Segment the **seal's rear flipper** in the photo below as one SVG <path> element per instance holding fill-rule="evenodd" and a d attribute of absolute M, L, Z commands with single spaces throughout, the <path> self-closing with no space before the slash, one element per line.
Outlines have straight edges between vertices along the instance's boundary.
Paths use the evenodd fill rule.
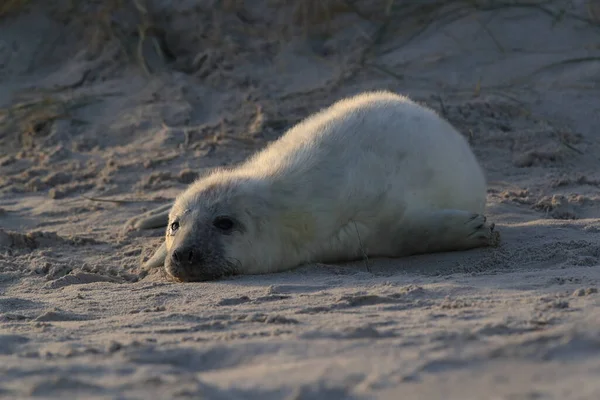
<path fill-rule="evenodd" d="M 152 229 L 166 227 L 168 224 L 168 215 L 171 208 L 173 204 L 168 204 L 134 217 L 127 221 L 126 225 L 133 228 L 137 230 Z"/>
<path fill-rule="evenodd" d="M 142 268 L 146 271 L 154 268 L 163 266 L 167 253 L 166 244 L 163 242 L 159 248 L 155 252 L 151 258 L 143 264 Z"/>

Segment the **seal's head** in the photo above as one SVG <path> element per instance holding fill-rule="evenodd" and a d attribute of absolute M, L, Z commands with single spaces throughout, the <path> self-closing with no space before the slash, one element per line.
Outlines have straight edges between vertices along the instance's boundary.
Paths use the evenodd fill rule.
<path fill-rule="evenodd" d="M 261 223 L 266 211 L 266 206 L 261 199 L 259 183 L 252 179 L 236 177 L 221 173 L 215 173 L 198 181 L 192 185 L 177 198 L 170 212 L 165 241 L 167 252 L 165 263 L 165 269 L 168 275 L 179 281 L 204 281 L 241 273 L 251 273 L 258 260 L 258 250 L 254 245 L 255 241 L 260 241 L 265 232 L 261 230 Z"/>

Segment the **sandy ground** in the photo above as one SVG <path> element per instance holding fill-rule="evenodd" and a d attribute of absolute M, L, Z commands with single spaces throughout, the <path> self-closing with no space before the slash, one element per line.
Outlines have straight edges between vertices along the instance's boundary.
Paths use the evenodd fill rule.
<path fill-rule="evenodd" d="M 374 1 L 284 2 L 235 2 L 183 1 L 119 2 L 38 2 L 0 18 L 0 398 L 46 398 L 369 399 L 600 399 L 600 154 L 600 4 L 581 1 L 507 2 L 454 1 L 451 8 L 438 6 L 443 1 L 403 2 Z M 500 248 L 372 261 L 342 265 L 310 265 L 285 273 L 188 284 L 167 282 L 159 270 L 144 275 L 138 265 L 160 244 L 162 231 L 135 232 L 124 229 L 127 219 L 168 202 L 204 169 L 240 161 L 305 116 L 345 96 L 369 89 L 386 89 L 405 94 L 438 110 L 468 137 L 489 178 L 488 212 L 504 238 Z"/>

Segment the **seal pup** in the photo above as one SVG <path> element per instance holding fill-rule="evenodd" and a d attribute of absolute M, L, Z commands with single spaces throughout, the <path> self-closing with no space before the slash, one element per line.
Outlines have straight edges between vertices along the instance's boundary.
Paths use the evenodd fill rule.
<path fill-rule="evenodd" d="M 257 274 L 284 271 L 309 262 L 331 263 L 356 260 L 362 257 L 397 257 L 426 253 L 463 250 L 493 245 L 499 243 L 499 234 L 483 215 L 486 202 L 486 178 L 467 141 L 452 125 L 432 110 L 403 96 L 386 91 L 364 92 L 342 100 L 308 117 L 288 130 L 285 134 L 239 165 L 229 168 L 218 168 L 193 183 L 177 197 L 169 211 L 166 205 L 135 220 L 133 226 L 142 229 L 166 226 L 165 241 L 144 267 L 151 268 L 163 265 L 168 275 L 178 281 L 204 281 L 235 274 Z"/>

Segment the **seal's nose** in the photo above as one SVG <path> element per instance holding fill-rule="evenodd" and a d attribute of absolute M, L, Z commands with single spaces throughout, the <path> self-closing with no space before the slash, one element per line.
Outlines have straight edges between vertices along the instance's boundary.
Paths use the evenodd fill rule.
<path fill-rule="evenodd" d="M 191 264 L 195 263 L 197 258 L 197 254 L 190 248 L 178 248 L 173 251 L 171 257 L 173 262 L 178 265 L 185 264 Z"/>

